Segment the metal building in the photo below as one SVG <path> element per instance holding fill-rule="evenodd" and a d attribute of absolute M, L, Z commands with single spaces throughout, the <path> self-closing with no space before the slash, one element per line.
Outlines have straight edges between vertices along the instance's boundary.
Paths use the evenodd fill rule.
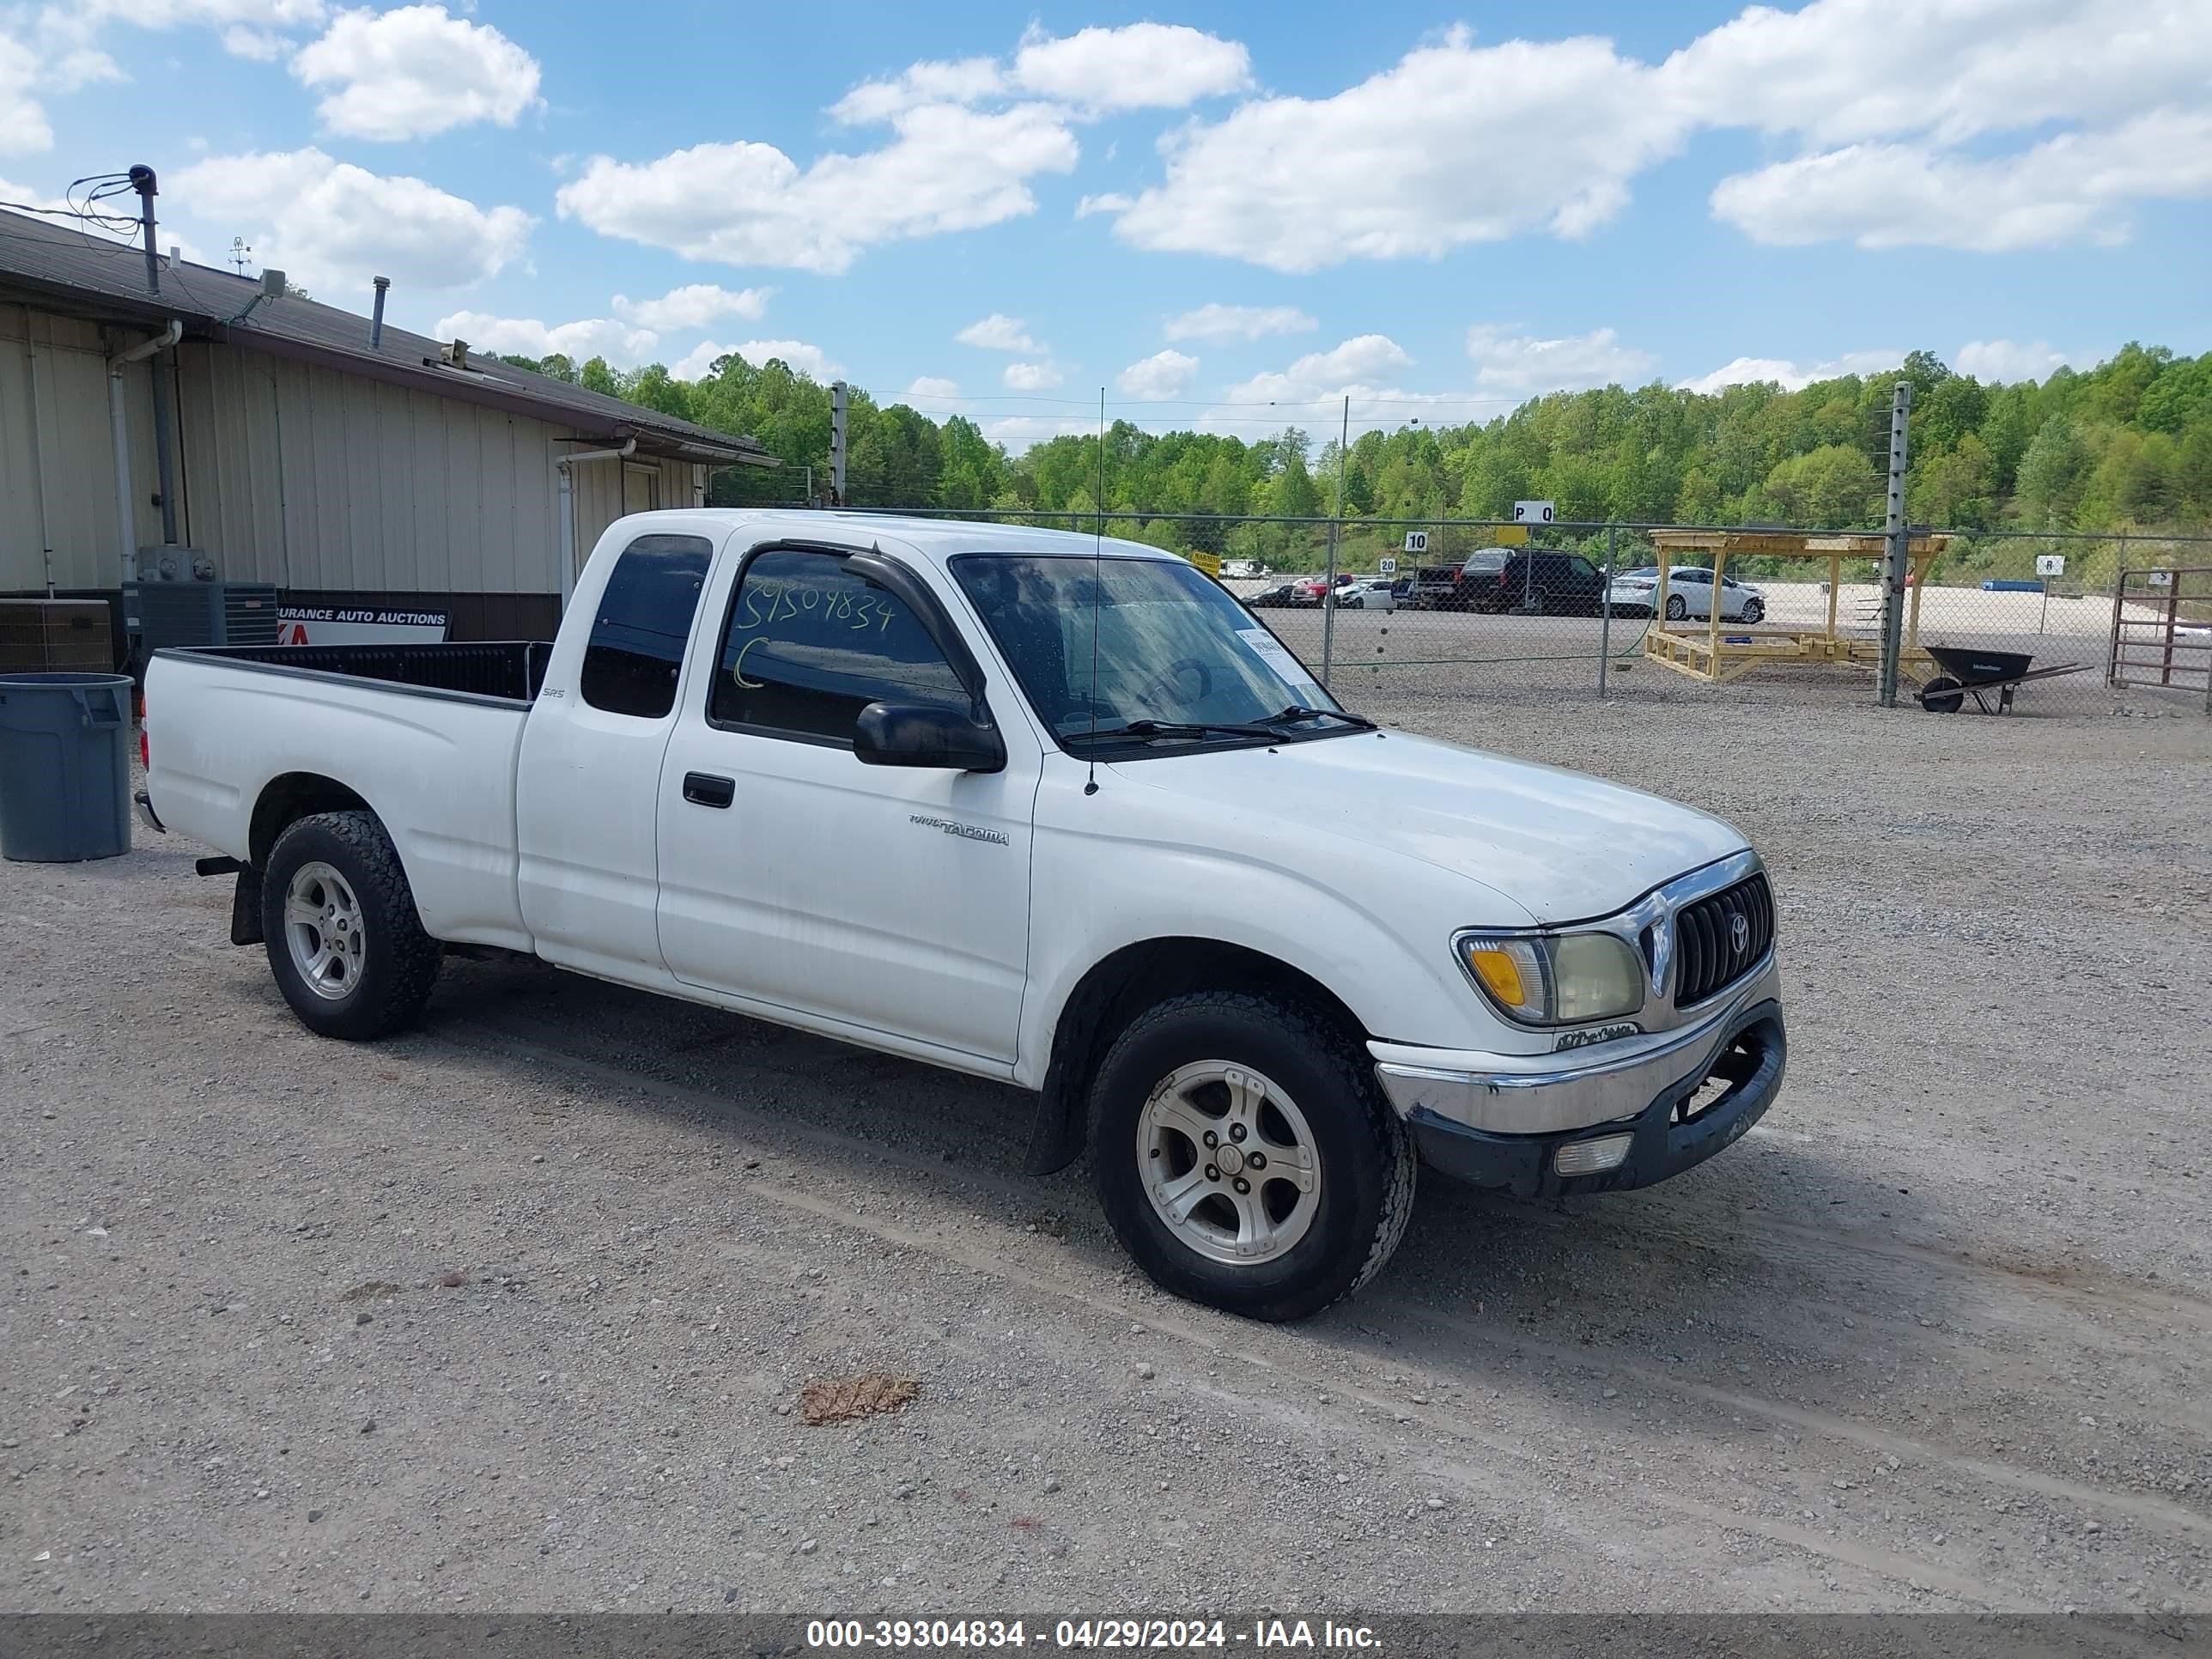
<path fill-rule="evenodd" d="M 700 503 L 712 467 L 776 464 L 752 440 L 715 432 L 402 330 L 362 315 L 267 290 L 257 279 L 146 252 L 71 226 L 0 211 L 0 594 L 118 598 L 126 582 L 168 577 L 273 584 L 289 616 L 394 609 L 447 617 L 452 638 L 550 638 L 580 562 L 607 524 L 625 512 Z"/>

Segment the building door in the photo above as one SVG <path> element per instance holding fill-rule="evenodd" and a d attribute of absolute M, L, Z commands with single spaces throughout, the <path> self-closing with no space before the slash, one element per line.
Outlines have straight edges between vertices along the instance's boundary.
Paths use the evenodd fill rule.
<path fill-rule="evenodd" d="M 622 488 L 623 491 L 622 511 L 624 514 L 656 510 L 662 505 L 659 498 L 659 471 L 657 467 L 625 462 L 623 468 Z"/>

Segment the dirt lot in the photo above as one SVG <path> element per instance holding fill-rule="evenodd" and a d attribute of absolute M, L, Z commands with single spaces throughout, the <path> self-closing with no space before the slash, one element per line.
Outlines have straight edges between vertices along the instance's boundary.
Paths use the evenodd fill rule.
<path fill-rule="evenodd" d="M 2205 1099 L 2212 1064 L 2212 727 L 2199 716 L 1995 720 L 1881 712 L 1796 684 L 1613 704 L 1387 688 L 1377 678 L 1370 713 L 1659 789 L 1729 815 L 1765 849 L 1781 898 L 1794 1054 L 1782 1103 L 1731 1152 L 1656 1191 L 1536 1206 L 1427 1183 L 1397 1261 L 1364 1296 L 1302 1328 L 1257 1328 L 1163 1298 L 1134 1277 L 1095 1215 L 1082 1172 L 1024 1180 L 1021 1097 L 801 1036 L 527 967 L 453 963 L 419 1035 L 363 1049 L 314 1040 L 283 1009 L 258 952 L 225 945 L 228 884 L 193 878 L 191 847 L 145 836 L 131 857 L 84 867 L 0 866 L 0 1063 L 8 1147 L 0 1182 L 0 1605 L 10 1609 L 715 1608 L 834 1611 L 1963 1608 L 2204 1611 L 2212 1602 L 2212 1166 Z M 794 1402 L 809 1381 L 874 1369 L 914 1376 L 919 1396 L 898 1415 L 810 1428 Z"/>

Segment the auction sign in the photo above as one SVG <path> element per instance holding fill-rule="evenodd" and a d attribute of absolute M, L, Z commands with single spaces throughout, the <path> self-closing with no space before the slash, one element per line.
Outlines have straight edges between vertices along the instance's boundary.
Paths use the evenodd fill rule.
<path fill-rule="evenodd" d="M 421 643 L 441 642 L 447 638 L 450 620 L 449 611 L 384 606 L 279 606 L 279 643 L 286 646 L 304 645 Z"/>

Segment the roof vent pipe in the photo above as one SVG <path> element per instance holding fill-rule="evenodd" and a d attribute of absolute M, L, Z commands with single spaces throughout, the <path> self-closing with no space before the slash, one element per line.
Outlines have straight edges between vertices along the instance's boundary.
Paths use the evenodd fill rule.
<path fill-rule="evenodd" d="M 369 339 L 372 349 L 380 346 L 386 298 L 392 282 L 387 276 L 376 276 L 372 278 L 374 293 Z"/>

